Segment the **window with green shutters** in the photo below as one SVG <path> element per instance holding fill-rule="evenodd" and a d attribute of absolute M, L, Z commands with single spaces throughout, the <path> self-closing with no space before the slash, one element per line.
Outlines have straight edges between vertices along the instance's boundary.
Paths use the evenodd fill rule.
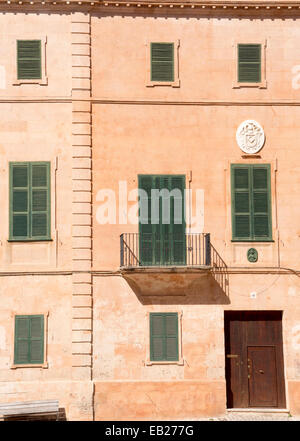
<path fill-rule="evenodd" d="M 44 364 L 44 315 L 17 315 L 15 318 L 15 328 L 14 351 L 14 365 L 31 364 Z"/>
<path fill-rule="evenodd" d="M 41 40 L 17 40 L 17 76 L 18 80 L 27 79 L 41 79 L 42 77 L 41 49 Z"/>
<path fill-rule="evenodd" d="M 178 313 L 150 313 L 150 361 L 178 361 L 179 359 L 178 323 Z"/>
<path fill-rule="evenodd" d="M 270 170 L 270 164 L 252 165 L 232 164 L 231 169 L 232 207 L 232 239 L 238 241 L 272 241 L 271 199 Z"/>
<path fill-rule="evenodd" d="M 50 162 L 15 162 L 10 164 L 10 222 L 10 240 L 50 240 Z"/>
<path fill-rule="evenodd" d="M 174 82 L 174 43 L 151 43 L 150 47 L 151 55 L 151 81 L 162 82 Z"/>
<path fill-rule="evenodd" d="M 238 82 L 243 83 L 261 83 L 261 44 L 238 44 Z"/>
<path fill-rule="evenodd" d="M 139 234 L 140 264 L 145 266 L 160 265 L 185 265 L 186 259 L 185 218 L 185 208 L 184 204 L 185 188 L 185 175 L 139 175 L 139 189 L 144 190 L 140 195 L 139 204 Z M 160 192 L 156 209 L 158 209 L 157 215 L 157 219 L 153 218 L 153 214 L 154 206 L 152 189 Z M 143 204 L 149 208 L 146 211 L 146 218 L 142 208 Z M 169 213 L 169 219 L 164 218 L 164 213 Z M 163 194 L 161 190 L 166 190 L 170 193 Z"/>

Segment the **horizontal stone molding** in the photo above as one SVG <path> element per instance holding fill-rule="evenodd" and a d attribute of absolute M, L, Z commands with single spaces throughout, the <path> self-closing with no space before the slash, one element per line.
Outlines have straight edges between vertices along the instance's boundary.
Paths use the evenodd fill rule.
<path fill-rule="evenodd" d="M 83 112 L 73 111 L 72 116 L 72 122 L 75 123 L 90 123 L 91 121 L 91 116 L 90 112 Z"/>
<path fill-rule="evenodd" d="M 86 100 L 90 99 L 91 93 L 91 91 L 87 89 L 73 89 L 72 92 L 72 99 L 81 100 Z"/>
<path fill-rule="evenodd" d="M 87 214 L 73 214 L 72 217 L 72 224 L 75 225 L 87 225 L 91 226 L 92 222 L 91 215 Z M 86 182 L 88 183 L 90 181 L 83 181 L 81 182 Z"/>
<path fill-rule="evenodd" d="M 77 44 L 90 44 L 91 42 L 91 38 L 90 34 L 82 33 L 72 33 L 71 36 L 71 41 L 72 45 Z"/>
<path fill-rule="evenodd" d="M 87 202 L 91 202 L 92 198 L 91 192 L 89 191 L 73 191 L 73 202 L 80 202 L 84 203 Z"/>
<path fill-rule="evenodd" d="M 73 247 L 72 255 L 72 259 L 75 260 L 91 260 L 92 258 L 92 253 L 91 249 L 81 249 L 83 248 L 75 249 Z M 90 286 L 89 284 L 88 286 Z"/>
<path fill-rule="evenodd" d="M 91 97 L 89 91 L 73 90 L 74 94 L 72 96 L 56 97 L 38 97 L 26 96 L 22 97 L 18 96 L 8 97 L 0 97 L 0 103 L 68 103 L 73 105 L 77 102 L 97 104 L 149 105 L 168 106 L 172 105 L 185 106 L 221 106 L 219 107 L 237 106 L 241 107 L 245 106 L 263 106 L 274 106 L 279 107 L 284 106 L 291 106 L 300 107 L 300 101 L 295 99 L 285 99 L 253 100 L 232 100 L 228 101 L 220 100 L 205 100 L 197 101 L 185 100 L 177 101 L 173 100 L 141 99 L 130 98 L 118 99 L 114 97 L 110 98 L 96 97 Z"/>
<path fill-rule="evenodd" d="M 72 134 L 89 135 L 91 134 L 91 125 L 87 123 L 74 123 L 76 124 L 72 124 Z"/>
<path fill-rule="evenodd" d="M 176 0 L 163 2 L 155 0 L 147 0 L 140 2 L 135 0 L 129 2 L 122 0 L 107 1 L 73 0 L 58 2 L 54 2 L 50 0 L 46 0 L 37 5 L 35 2 L 12 0 L 0 1 L 8 9 L 15 8 L 29 10 L 39 9 L 44 10 L 50 8 L 56 9 L 61 8 L 65 10 L 69 10 L 69 5 L 83 11 L 73 12 L 72 21 L 73 24 L 89 24 L 89 14 L 90 10 L 98 9 L 109 12 L 112 8 L 117 11 L 125 10 L 129 11 L 134 8 L 136 14 L 139 8 L 144 11 L 146 7 L 150 14 L 152 8 L 159 8 L 165 12 L 166 10 L 183 14 L 187 11 L 199 8 L 224 9 L 246 9 L 250 8 L 261 9 L 275 9 L 279 11 L 285 8 L 290 8 L 289 10 L 299 9 L 299 3 L 294 1 L 257 1 L 253 0 L 247 1 L 243 0 L 239 1 L 235 0 L 197 1 L 180 1 Z M 79 16 L 75 18 L 75 14 L 81 14 L 81 19 Z"/>
<path fill-rule="evenodd" d="M 79 226 L 73 225 L 72 230 L 72 232 L 73 238 L 80 237 L 91 237 L 92 230 L 90 226 Z M 87 192 L 88 195 L 91 195 L 89 194 L 91 193 Z M 74 192 L 73 193 L 74 195 Z M 73 247 L 74 249 L 74 246 Z"/>
<path fill-rule="evenodd" d="M 87 157 L 91 157 L 92 152 L 90 146 L 73 146 L 72 157 L 74 158 Z"/>
<path fill-rule="evenodd" d="M 72 319 L 72 330 L 76 330 L 87 331 L 87 330 L 91 331 L 92 329 L 92 320 L 89 318 L 76 318 Z"/>
<path fill-rule="evenodd" d="M 81 284 L 82 283 L 86 283 L 91 284 L 92 282 L 92 274 L 88 273 L 74 273 L 72 276 L 72 277 L 73 284 L 77 284 L 77 283 Z"/>
<path fill-rule="evenodd" d="M 81 23 L 88 22 L 89 24 L 90 20 L 90 15 L 87 13 L 86 13 L 79 11 L 74 11 L 72 14 L 71 19 L 72 17 L 72 22 L 76 22 Z M 89 3 L 90 3 L 90 0 L 82 0 Z"/>
<path fill-rule="evenodd" d="M 91 89 L 91 80 L 86 78 L 74 78 L 73 76 L 72 81 L 72 89 L 89 90 Z"/>
<path fill-rule="evenodd" d="M 73 202 L 72 207 L 72 213 L 75 214 L 91 214 L 92 210 L 92 206 L 91 203 L 85 203 L 81 202 L 79 203 Z"/>
<path fill-rule="evenodd" d="M 91 355 L 81 354 L 72 354 L 72 366 L 75 367 L 91 366 L 92 360 L 92 359 Z"/>
<path fill-rule="evenodd" d="M 92 354 L 92 344 L 88 342 L 73 342 L 72 345 L 72 353 L 75 354 Z"/>
<path fill-rule="evenodd" d="M 90 169 L 80 168 L 76 168 L 72 169 L 72 177 L 73 179 L 82 180 L 87 180 L 91 181 L 91 171 Z M 77 210 L 76 212 L 78 212 Z"/>
<path fill-rule="evenodd" d="M 72 55 L 87 55 L 89 56 L 91 52 L 91 49 L 90 44 L 82 43 L 75 43 L 77 44 L 72 44 L 72 49 L 71 47 L 72 53 Z"/>
<path fill-rule="evenodd" d="M 73 147 L 76 146 L 91 146 L 91 135 L 83 135 L 73 134 L 72 137 L 72 143 Z"/>
<path fill-rule="evenodd" d="M 90 25 L 89 20 L 86 22 L 77 22 L 72 20 L 71 27 L 71 33 L 90 34 Z"/>
<path fill-rule="evenodd" d="M 72 342 L 91 342 L 92 340 L 92 335 L 91 331 L 87 330 L 73 330 L 72 333 Z"/>
<path fill-rule="evenodd" d="M 72 310 L 72 316 L 73 318 L 88 319 L 92 317 L 92 309 L 89 307 L 73 307 Z"/>
<path fill-rule="evenodd" d="M 91 192 L 92 186 L 92 185 L 91 181 L 87 180 L 73 180 L 72 184 L 73 190 L 74 191 L 82 191 Z"/>
<path fill-rule="evenodd" d="M 73 295 L 72 300 L 72 306 L 75 307 L 92 307 L 92 296 L 90 295 Z"/>
<path fill-rule="evenodd" d="M 72 108 L 73 112 L 91 112 L 91 102 L 89 101 L 73 101 Z M 72 70 L 73 74 L 75 69 L 77 75 L 77 69 L 78 71 L 78 76 L 80 73 L 80 77 L 83 77 L 88 74 L 90 75 L 90 68 L 74 68 L 76 67 L 72 68 Z"/>
<path fill-rule="evenodd" d="M 87 283 L 75 283 L 77 284 L 73 284 L 73 295 L 91 295 L 92 293 L 92 285 Z"/>
<path fill-rule="evenodd" d="M 90 169 L 91 167 L 91 159 L 89 158 L 73 158 L 72 161 L 72 165 L 73 169 Z"/>
<path fill-rule="evenodd" d="M 92 261 L 90 260 L 75 260 L 72 262 L 73 270 L 76 271 L 90 271 L 92 267 Z"/>
<path fill-rule="evenodd" d="M 77 67 L 75 66 L 84 67 L 90 67 L 91 63 L 90 56 L 88 55 L 72 55 L 72 66 Z"/>

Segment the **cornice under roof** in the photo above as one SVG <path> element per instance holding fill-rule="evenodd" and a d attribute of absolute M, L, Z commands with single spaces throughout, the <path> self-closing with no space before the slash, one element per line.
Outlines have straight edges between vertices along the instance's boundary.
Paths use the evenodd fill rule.
<path fill-rule="evenodd" d="M 27 11 L 31 7 L 39 7 L 43 8 L 56 7 L 78 7 L 86 9 L 91 7 L 96 8 L 144 8 L 161 8 L 169 10 L 171 9 L 179 11 L 180 10 L 189 11 L 194 9 L 231 10 L 240 9 L 252 11 L 263 9 L 280 11 L 286 11 L 300 9 L 300 1 L 283 1 L 275 0 L 271 1 L 251 0 L 230 0 L 200 1 L 187 0 L 183 1 L 175 0 L 171 1 L 161 0 L 163 1 L 153 0 L 132 1 L 124 0 L 116 1 L 108 0 L 35 0 L 0 0 L 0 9 L 4 6 L 6 10 L 10 8 L 22 8 L 26 7 Z"/>

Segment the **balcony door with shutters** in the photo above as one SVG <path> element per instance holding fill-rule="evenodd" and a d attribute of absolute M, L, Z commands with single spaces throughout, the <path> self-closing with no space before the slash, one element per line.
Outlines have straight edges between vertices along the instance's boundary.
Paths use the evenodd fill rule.
<path fill-rule="evenodd" d="M 184 200 L 185 180 L 185 175 L 139 175 L 139 189 L 144 190 L 140 193 L 139 204 L 139 253 L 140 265 L 149 266 L 155 265 L 159 266 L 172 265 L 185 265 L 186 261 L 185 220 L 184 214 L 185 212 Z"/>

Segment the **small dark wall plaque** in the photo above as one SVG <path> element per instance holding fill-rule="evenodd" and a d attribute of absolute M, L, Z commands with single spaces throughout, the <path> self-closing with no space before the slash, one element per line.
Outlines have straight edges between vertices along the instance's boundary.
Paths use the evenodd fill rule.
<path fill-rule="evenodd" d="M 249 262 L 253 263 L 257 262 L 258 258 L 258 253 L 256 249 L 252 248 L 250 248 L 247 253 L 247 257 Z"/>

